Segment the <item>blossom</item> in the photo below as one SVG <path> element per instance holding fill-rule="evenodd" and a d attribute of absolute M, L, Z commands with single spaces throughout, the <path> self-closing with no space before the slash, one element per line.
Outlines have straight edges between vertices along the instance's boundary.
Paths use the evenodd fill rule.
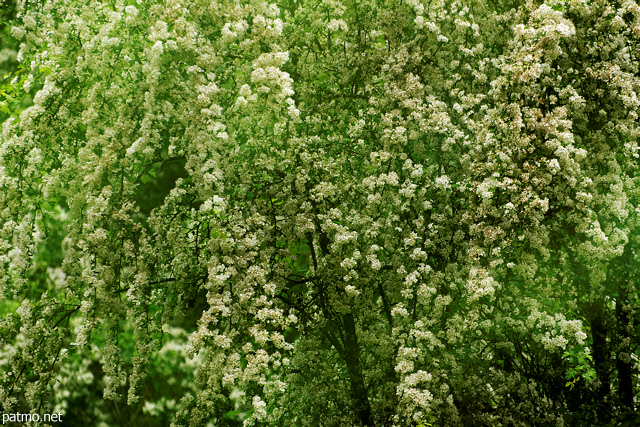
<path fill-rule="evenodd" d="M 42 1 L 38 8 L 23 8 L 10 33 L 19 40 L 22 71 L 5 86 L 7 116 L 0 141 L 0 294 L 8 313 L 0 319 L 0 391 L 4 411 L 26 413 L 36 407 L 72 409 L 73 399 L 85 400 L 94 364 L 104 371 L 104 397 L 118 402 L 125 386 L 129 403 L 144 397 L 146 416 L 174 416 L 174 424 L 203 425 L 237 410 L 246 425 L 350 425 L 413 425 L 446 418 L 450 424 L 562 424 L 557 408 L 567 406 L 567 393 L 551 393 L 543 386 L 576 371 L 591 375 L 589 358 L 549 366 L 562 353 L 582 355 L 587 342 L 601 354 L 618 354 L 620 363 L 632 363 L 636 336 L 628 321 L 636 317 L 633 284 L 628 279 L 638 244 L 638 79 L 633 36 L 639 11 L 634 2 L 585 1 L 515 4 L 513 9 L 470 7 L 454 2 L 321 2 L 218 2 L 205 8 L 196 0 L 155 0 L 115 3 Z M 89 411 L 106 424 L 119 423 L 101 402 Z M 169 383 L 171 393 L 150 396 L 143 383 Z M 620 331 L 616 340 L 592 340 L 604 318 L 605 334 Z M 587 409 L 596 393 L 579 393 L 571 398 Z M 20 99 L 31 90 L 34 104 L 20 111 Z"/>

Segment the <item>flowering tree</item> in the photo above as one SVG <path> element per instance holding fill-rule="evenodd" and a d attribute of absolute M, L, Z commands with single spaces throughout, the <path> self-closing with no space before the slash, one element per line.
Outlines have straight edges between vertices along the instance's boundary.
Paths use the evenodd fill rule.
<path fill-rule="evenodd" d="M 23 6 L 10 32 L 20 43 L 21 71 L 5 89 L 33 94 L 33 106 L 9 111 L 0 142 L 0 292 L 10 310 L 0 322 L 2 342 L 0 397 L 5 412 L 69 407 L 70 377 L 92 369 L 80 355 L 99 361 L 105 400 L 119 401 L 124 391 L 131 406 L 150 406 L 144 390 L 159 357 L 184 377 L 174 425 L 225 424 L 235 408 L 246 425 L 473 425 L 590 425 L 634 417 L 638 341 L 639 153 L 638 141 L 640 8 L 634 1 L 460 2 L 304 0 L 269 4 L 256 1 L 147 0 L 106 2 L 50 0 Z M 46 261 L 49 273 L 34 287 L 37 266 Z M 185 318 L 197 321 L 184 343 L 177 338 L 185 335 Z M 165 358 L 169 341 L 182 362 Z"/>

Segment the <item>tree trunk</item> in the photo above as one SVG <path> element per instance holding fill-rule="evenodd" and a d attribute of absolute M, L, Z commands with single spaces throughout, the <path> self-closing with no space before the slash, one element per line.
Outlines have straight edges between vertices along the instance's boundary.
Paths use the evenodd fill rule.
<path fill-rule="evenodd" d="M 618 299 L 616 302 L 616 314 L 618 337 L 619 341 L 616 350 L 616 364 L 618 379 L 618 395 L 621 405 L 631 412 L 634 411 L 633 382 L 631 361 L 628 355 L 631 351 L 629 338 L 630 336 L 628 328 L 629 324 L 629 312 L 625 308 L 629 300 L 628 295 L 628 290 L 631 286 L 630 280 L 633 276 L 630 270 L 632 265 L 633 256 L 630 244 L 627 244 L 622 257 L 618 259 L 618 267 L 621 273 L 617 274 L 618 280 Z M 621 357 L 622 352 L 626 355 Z"/>
<path fill-rule="evenodd" d="M 628 337 L 628 333 L 626 330 L 628 323 L 628 317 L 626 312 L 620 306 L 623 304 L 618 303 L 616 309 L 619 325 L 621 344 L 617 353 L 616 367 L 618 372 L 618 393 L 621 404 L 631 411 L 634 410 L 633 390 L 632 371 L 631 364 L 628 356 L 624 358 L 620 356 L 620 353 L 624 353 L 629 354 L 630 351 Z"/>
<path fill-rule="evenodd" d="M 348 313 L 343 316 L 345 335 L 345 341 L 344 346 L 346 363 L 351 385 L 351 395 L 360 421 L 363 426 L 372 426 L 374 425 L 371 419 L 371 409 L 364 381 L 360 359 L 360 351 L 357 339 L 354 317 L 352 313 Z"/>
<path fill-rule="evenodd" d="M 593 354 L 597 376 L 600 383 L 596 400 L 598 403 L 598 415 L 599 421 L 605 423 L 610 421 L 611 414 L 609 408 L 611 402 L 605 402 L 605 397 L 609 396 L 611 391 L 609 362 L 610 356 L 610 350 L 607 344 L 606 335 L 607 337 L 607 329 L 604 320 L 603 302 L 599 301 L 592 308 L 592 316 L 590 320 L 593 343 Z"/>

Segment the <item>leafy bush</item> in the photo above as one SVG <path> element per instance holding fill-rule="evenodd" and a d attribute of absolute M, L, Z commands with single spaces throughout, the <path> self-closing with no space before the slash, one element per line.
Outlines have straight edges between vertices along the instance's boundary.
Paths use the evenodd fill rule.
<path fill-rule="evenodd" d="M 0 346 L 0 401 L 5 412 L 62 411 L 69 425 L 99 424 L 401 426 L 631 425 L 636 421 L 640 189 L 638 132 L 640 7 L 632 0 L 473 1 L 252 1 L 62 1 L 23 2 L 8 31 L 18 44 L 20 67 L 2 90 L 3 132 L 0 141 Z"/>

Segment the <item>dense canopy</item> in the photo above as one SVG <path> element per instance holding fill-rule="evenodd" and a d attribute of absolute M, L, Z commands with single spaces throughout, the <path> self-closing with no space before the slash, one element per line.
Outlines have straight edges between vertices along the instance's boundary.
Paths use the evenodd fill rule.
<path fill-rule="evenodd" d="M 640 7 L 634 0 L 473 0 L 283 0 L 272 3 L 250 0 L 44 0 L 18 3 L 6 31 L 18 46 L 19 69 L 4 81 L 0 103 L 4 120 L 0 142 L 0 398 L 3 413 L 62 411 L 69 425 L 136 425 L 411 426 L 507 426 L 616 425 L 637 422 L 640 327 L 640 145 Z"/>

